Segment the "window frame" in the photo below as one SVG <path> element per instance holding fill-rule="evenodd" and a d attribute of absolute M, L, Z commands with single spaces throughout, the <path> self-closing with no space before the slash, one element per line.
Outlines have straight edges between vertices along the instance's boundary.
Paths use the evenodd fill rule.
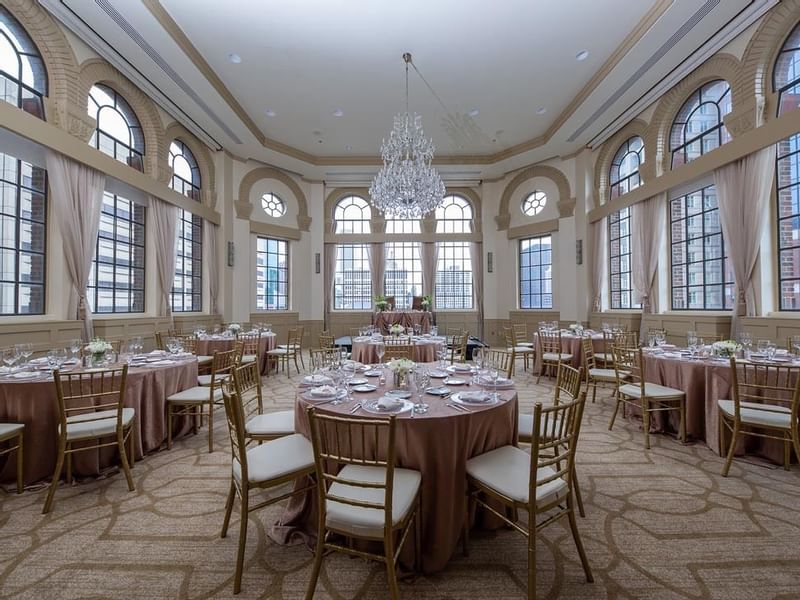
<path fill-rule="evenodd" d="M 466 198 L 459 194 L 449 194 L 444 197 L 441 204 L 434 210 L 434 216 L 436 223 L 435 234 L 469 234 L 473 233 L 474 227 L 474 210 L 471 202 Z M 452 206 L 458 206 L 461 210 L 461 218 L 447 218 L 447 209 Z M 469 216 L 464 216 L 466 212 Z M 448 224 L 453 224 L 449 228 Z"/>
<path fill-rule="evenodd" d="M 553 233 L 518 239 L 518 310 L 553 310 Z M 542 274 L 546 265 L 550 267 L 550 277 L 541 276 L 537 278 L 532 277 L 524 278 L 523 274 L 527 268 L 529 273 L 536 266 L 540 267 Z M 530 292 L 523 294 L 523 284 L 526 280 L 528 283 L 539 282 L 540 286 L 540 293 Z M 523 298 L 527 296 L 530 301 L 535 296 L 539 296 L 539 306 L 524 306 Z M 532 259 L 534 255 L 539 257 L 539 264 L 534 265 L 530 259 L 525 267 L 523 257 L 526 253 Z M 542 250 L 544 239 L 549 239 L 549 251 Z M 544 282 L 549 282 L 550 289 L 549 293 L 543 292 Z M 543 298 L 549 295 L 550 299 L 549 306 L 544 305 Z M 544 263 L 543 256 L 545 252 L 549 253 L 549 262 Z M 527 241 L 529 245 L 527 249 L 523 249 L 523 245 Z M 534 241 L 538 244 L 538 249 L 534 250 Z"/>
<path fill-rule="evenodd" d="M 634 310 L 640 307 L 633 300 L 631 230 L 631 207 L 625 207 L 608 215 L 608 224 L 609 296 L 609 305 L 611 310 Z M 614 278 L 613 261 L 615 257 L 619 259 L 620 267 L 616 274 L 620 276 L 620 286 L 618 291 L 620 295 L 619 305 L 615 306 L 614 299 Z M 627 234 L 612 237 L 612 229 L 615 215 L 617 215 L 617 223 L 627 222 Z M 612 251 L 613 243 L 616 239 L 621 247 L 624 238 L 628 239 L 628 252 L 620 252 L 615 255 Z M 628 274 L 629 287 L 625 288 L 621 287 L 622 275 Z M 622 270 L 621 263 L 624 256 L 628 256 L 628 271 Z M 623 306 L 622 297 L 627 292 L 629 300 L 627 306 Z M 625 210 L 625 216 L 621 215 Z M 623 229 L 620 224 L 619 229 Z"/>
<path fill-rule="evenodd" d="M 289 240 L 260 235 L 256 239 L 256 310 L 260 312 L 274 312 L 291 310 L 291 282 L 290 278 L 291 256 L 291 248 Z M 279 300 L 275 307 L 271 308 L 265 303 L 270 294 L 259 294 L 259 283 L 264 282 L 265 286 L 272 282 L 269 277 L 259 277 L 262 269 L 267 272 L 272 268 L 278 272 L 277 287 L 279 291 L 282 283 L 285 287 L 285 293 L 278 292 L 274 295 L 280 299 L 284 299 L 283 308 Z M 270 268 L 268 258 L 271 254 L 278 257 L 278 266 Z M 277 243 L 278 252 L 269 251 L 269 243 Z M 263 266 L 259 259 L 261 254 L 266 257 Z M 280 266 L 280 257 L 284 257 L 284 267 Z M 265 251 L 259 248 L 264 241 Z M 284 273 L 284 278 L 279 277 Z M 285 251 L 281 252 L 282 247 Z"/>
<path fill-rule="evenodd" d="M 778 97 L 776 112 L 777 116 L 783 114 L 783 94 L 793 88 L 798 88 L 798 94 L 800 94 L 800 74 L 792 80 L 787 77 L 787 81 L 783 84 L 779 85 L 778 80 L 778 68 L 784 56 L 791 55 L 796 53 L 800 55 L 800 23 L 797 23 L 783 42 L 780 50 L 773 64 L 772 81 L 773 91 Z M 794 106 L 792 110 L 797 109 L 797 103 L 793 102 Z M 797 41 L 792 44 L 794 36 L 797 36 Z M 800 56 L 797 61 L 800 62 Z"/>
<path fill-rule="evenodd" d="M 101 83 L 96 83 L 91 87 L 87 100 L 87 113 L 96 120 L 95 130 L 89 141 L 89 145 L 120 162 L 143 173 L 144 170 L 144 158 L 146 150 L 143 129 L 137 115 L 125 98 L 113 88 Z M 113 110 L 124 120 L 128 128 L 131 146 L 101 128 L 101 114 L 104 109 Z M 100 105 L 92 94 L 95 88 L 110 96 L 113 101 L 112 105 L 106 104 Z M 113 145 L 114 150 L 113 154 L 105 151 L 101 144 L 101 135 L 110 140 Z M 128 152 L 127 156 L 119 154 L 118 150 L 119 146 Z M 93 114 L 90 110 L 93 103 L 97 107 Z"/>
<path fill-rule="evenodd" d="M 413 305 L 413 296 L 423 296 L 423 273 L 421 251 L 418 241 L 388 241 L 384 243 L 384 279 L 383 283 L 385 296 L 395 296 L 395 307 L 399 310 L 411 310 Z M 406 271 L 411 274 L 411 283 L 406 282 L 406 289 L 398 293 L 398 288 L 389 286 L 390 270 L 388 266 L 390 250 L 396 250 L 400 248 L 402 256 L 399 260 L 404 263 L 411 262 L 412 268 Z M 418 294 L 414 294 L 413 290 L 418 281 Z"/>
<path fill-rule="evenodd" d="M 637 188 L 642 185 L 641 174 L 641 166 L 645 158 L 645 151 L 643 139 L 640 136 L 636 135 L 630 137 L 619 147 L 612 160 L 611 166 L 609 170 L 609 197 L 613 199 L 623 195 Z M 636 170 L 622 177 L 620 175 L 621 167 L 624 163 L 626 157 L 633 153 L 637 158 L 637 166 Z M 638 150 L 631 149 L 631 144 L 637 140 L 640 145 Z M 635 176 L 636 184 L 632 186 L 631 182 Z M 615 180 L 614 174 L 615 168 L 617 176 Z M 621 191 L 624 186 L 626 191 Z"/>
<path fill-rule="evenodd" d="M 372 217 L 372 208 L 367 200 L 361 196 L 356 194 L 349 194 L 337 200 L 333 210 L 334 231 L 336 234 L 349 235 L 364 235 L 372 233 L 371 221 Z M 348 209 L 355 206 L 360 209 L 362 218 L 358 219 L 348 219 L 344 218 Z M 347 224 L 355 224 L 359 224 L 357 230 L 347 230 Z"/>
<path fill-rule="evenodd" d="M 437 245 L 437 257 L 434 281 L 434 305 L 437 311 L 475 311 L 475 291 L 473 279 L 474 267 L 472 263 L 471 250 L 470 246 L 472 242 L 466 241 L 440 241 Z M 440 264 L 448 259 L 445 250 L 449 248 L 453 249 L 453 256 L 450 260 L 464 264 L 467 260 L 471 269 L 461 269 L 456 272 L 467 273 L 465 281 L 450 284 L 440 283 L 440 273 L 447 273 L 447 269 L 440 269 Z M 466 286 L 469 290 L 469 294 L 456 294 L 446 291 L 447 286 Z M 461 302 L 455 302 L 456 306 L 449 306 L 454 298 L 459 298 Z M 461 256 L 456 256 L 456 249 L 460 252 Z M 468 305 L 463 305 L 468 297 Z"/>
<path fill-rule="evenodd" d="M 0 5 L 0 21 L 17 37 L 15 44 L 0 27 L 0 36 L 5 38 L 16 54 L 18 63 L 16 76 L 0 69 L 0 81 L 4 78 L 14 83 L 17 87 L 16 102 L 11 104 L 45 121 L 45 107 L 43 98 L 48 95 L 49 78 L 46 65 L 37 46 L 33 41 L 27 31 L 6 7 Z M 23 57 L 27 57 L 28 65 L 33 75 L 33 85 L 23 82 Z M 27 98 L 36 100 L 36 110 L 31 110 L 31 106 L 25 106 Z M 23 89 L 33 96 L 26 98 L 23 94 Z"/>
<path fill-rule="evenodd" d="M 693 143 L 700 142 L 700 150 L 699 157 L 720 147 L 732 138 L 724 124 L 724 116 L 732 112 L 732 93 L 730 83 L 723 79 L 716 79 L 707 82 L 700 86 L 689 95 L 678 111 L 670 127 L 669 146 L 671 161 L 671 170 L 688 163 L 697 158 L 688 159 L 686 151 Z M 691 121 L 693 115 L 705 105 L 712 105 L 716 108 L 717 120 L 716 125 L 701 132 L 687 139 L 686 128 Z M 704 99 L 704 92 L 721 82 L 725 83 L 728 88 L 715 100 Z M 717 145 L 709 150 L 705 151 L 703 142 L 706 138 L 710 138 L 715 132 L 717 136 Z M 681 143 L 673 146 L 673 135 L 677 126 L 681 126 Z M 726 98 L 730 102 L 731 109 L 723 113 L 721 106 Z M 676 158 L 679 152 L 683 152 L 682 160 L 676 164 Z M 681 115 L 687 113 L 681 122 Z M 695 107 L 693 102 L 698 102 Z"/>
<path fill-rule="evenodd" d="M 536 189 L 525 195 L 520 204 L 520 210 L 523 215 L 527 217 L 536 217 L 546 208 L 548 200 L 547 193 L 539 189 Z M 526 212 L 526 206 L 532 206 L 534 202 L 538 202 L 538 210 L 534 207 L 532 212 Z"/>
<path fill-rule="evenodd" d="M 373 311 L 373 296 L 375 292 L 372 288 L 372 269 L 370 263 L 370 243 L 349 242 L 336 244 L 335 248 L 336 254 L 333 276 L 332 311 Z M 359 249 L 363 254 L 358 260 L 353 259 L 349 261 L 354 265 L 358 262 L 362 267 L 366 265 L 366 271 L 362 268 L 358 272 L 367 272 L 367 284 L 361 283 L 357 285 L 367 286 L 369 290 L 368 294 L 348 295 L 344 293 L 347 282 L 337 283 L 337 274 L 348 272 L 345 268 L 339 270 L 339 262 L 345 260 L 339 256 L 346 248 Z M 359 299 L 359 306 L 347 307 L 344 299 Z M 343 291 L 340 295 L 336 293 L 339 288 Z M 336 303 L 341 298 L 341 304 Z M 350 270 L 357 273 L 356 269 Z M 364 304 L 366 297 L 366 307 Z M 352 283 L 348 285 L 356 285 Z"/>

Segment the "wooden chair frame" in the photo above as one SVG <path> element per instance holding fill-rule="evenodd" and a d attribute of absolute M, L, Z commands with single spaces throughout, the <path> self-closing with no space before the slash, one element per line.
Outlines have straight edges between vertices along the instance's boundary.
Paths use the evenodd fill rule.
<path fill-rule="evenodd" d="M 367 559 L 383 562 L 386 566 L 390 592 L 392 600 L 398 599 L 396 564 L 409 532 L 411 523 L 415 523 L 415 547 L 418 572 L 421 553 L 421 500 L 418 492 L 407 515 L 397 525 L 393 525 L 392 509 L 395 461 L 396 457 L 396 417 L 391 415 L 388 419 L 366 418 L 349 418 L 317 413 L 315 407 L 309 407 L 308 412 L 316 467 L 318 502 L 318 530 L 314 562 L 306 596 L 307 600 L 313 599 L 324 553 L 330 549 Z M 364 551 L 328 541 L 328 533 L 337 533 L 349 538 L 353 537 L 351 532 L 339 531 L 326 525 L 328 500 L 361 508 L 384 510 L 383 538 L 363 537 L 368 540 L 383 541 L 384 553 L 380 554 Z M 382 467 L 386 469 L 386 479 L 384 484 L 350 480 L 338 475 L 338 467 L 344 465 Z M 384 503 L 374 503 L 331 495 L 328 489 L 333 482 L 357 488 L 384 490 Z M 385 459 L 379 456 L 384 448 Z M 387 441 L 381 445 L 382 438 Z"/>
<path fill-rule="evenodd" d="M 531 343 L 523 345 L 517 343 L 517 334 L 513 328 L 513 326 L 503 326 L 503 333 L 507 349 L 513 351 L 515 359 L 512 374 L 515 372 L 516 366 L 516 359 L 521 357 L 523 360 L 523 370 L 527 371 L 529 366 L 529 361 L 533 360 L 536 351 Z"/>
<path fill-rule="evenodd" d="M 23 467 L 24 465 L 24 426 L 17 431 L 9 433 L 0 437 L 0 443 L 10 442 L 9 447 L 0 450 L 0 457 L 17 450 L 16 461 L 16 481 L 17 493 L 22 494 L 24 487 Z"/>
<path fill-rule="evenodd" d="M 414 347 L 412 343 L 385 343 L 385 349 L 384 360 L 389 361 L 395 359 L 404 358 L 409 360 L 413 360 L 413 351 Z"/>
<path fill-rule="evenodd" d="M 596 398 L 597 383 L 612 383 L 614 396 L 616 397 L 617 388 L 616 383 L 616 372 L 613 380 L 608 380 L 598 379 L 589 372 L 597 368 L 598 369 L 591 338 L 584 338 L 581 342 L 583 357 L 583 364 L 585 376 L 585 380 L 587 387 L 587 393 L 590 386 L 592 390 L 592 397 L 591 402 L 595 404 Z"/>
<path fill-rule="evenodd" d="M 298 364 L 298 353 L 300 356 L 300 364 L 305 368 L 302 356 L 302 341 L 303 331 L 302 327 L 295 327 L 289 329 L 287 336 L 287 343 L 267 352 L 268 360 L 268 374 L 271 369 L 272 360 L 276 362 L 276 371 L 281 366 L 285 366 L 287 377 L 291 377 L 289 366 L 289 357 L 293 359 L 296 370 L 299 375 L 300 367 Z"/>
<path fill-rule="evenodd" d="M 538 384 L 543 373 L 547 372 L 552 377 L 552 369 L 556 369 L 557 374 L 558 368 L 562 361 L 562 356 L 570 354 L 562 350 L 562 339 L 560 331 L 551 332 L 539 330 L 537 340 L 538 351 L 541 355 L 541 368 L 537 376 L 536 384 Z M 556 360 L 545 358 L 545 354 L 555 354 L 559 357 Z"/>
<path fill-rule="evenodd" d="M 509 351 L 505 349 L 491 348 L 483 348 L 484 358 L 485 363 L 497 364 L 500 370 L 505 377 L 509 379 L 512 377 L 514 368 L 515 354 L 514 350 Z"/>
<path fill-rule="evenodd" d="M 314 348 L 310 349 L 310 363 L 312 370 L 321 369 L 329 366 L 338 362 L 341 355 L 338 348 L 332 346 L 330 347 Z"/>
<path fill-rule="evenodd" d="M 42 513 L 47 514 L 51 509 L 62 471 L 66 463 L 66 483 L 72 484 L 72 454 L 116 445 L 119 451 L 121 465 L 127 481 L 129 492 L 135 489 L 130 467 L 134 464 L 134 424 L 136 416 L 126 427 L 123 422 L 123 411 L 128 369 L 128 365 L 124 365 L 120 368 L 105 369 L 100 371 L 62 373 L 58 370 L 54 370 L 53 374 L 56 391 L 59 423 L 57 456 L 55 470 L 45 501 Z M 68 418 L 80 415 L 83 422 L 88 422 L 109 419 L 108 415 L 95 418 L 88 418 L 83 415 L 116 410 L 116 427 L 114 433 L 94 438 L 81 439 L 78 447 L 73 447 L 67 436 Z M 93 439 L 96 443 L 84 445 Z M 111 441 L 101 441 L 113 437 Z M 130 446 L 126 451 L 126 442 Z"/>

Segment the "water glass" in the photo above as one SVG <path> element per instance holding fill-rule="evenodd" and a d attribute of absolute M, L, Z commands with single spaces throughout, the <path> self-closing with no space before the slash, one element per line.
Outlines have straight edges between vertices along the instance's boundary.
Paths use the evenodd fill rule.
<path fill-rule="evenodd" d="M 766 346 L 766 354 L 767 360 L 771 361 L 774 359 L 777 349 L 776 343 L 770 341 Z"/>
<path fill-rule="evenodd" d="M 4 363 L 10 371 L 16 363 L 19 357 L 17 351 L 15 347 L 8 347 L 3 350 L 2 358 Z"/>
<path fill-rule="evenodd" d="M 499 377 L 500 372 L 499 365 L 493 361 L 488 364 L 488 374 L 493 384 L 493 393 L 492 397 L 495 402 L 499 400 L 499 395 L 497 389 L 497 384 Z"/>
<path fill-rule="evenodd" d="M 414 377 L 417 396 L 417 403 L 415 403 L 412 410 L 416 413 L 421 414 L 427 412 L 429 408 L 429 405 L 423 401 L 423 396 L 429 384 L 430 379 L 428 371 L 422 367 L 414 369 Z"/>
<path fill-rule="evenodd" d="M 434 325 L 430 327 L 430 332 L 431 336 L 436 337 L 438 334 L 438 327 Z"/>
<path fill-rule="evenodd" d="M 385 345 L 383 342 L 379 342 L 381 343 L 376 344 L 376 353 L 378 357 L 379 361 L 378 359 L 379 364 L 383 364 L 383 356 L 385 355 L 386 349 Z"/>
<path fill-rule="evenodd" d="M 73 359 L 77 359 L 79 355 L 82 348 L 83 344 L 81 339 L 75 338 L 70 341 L 69 345 L 69 349 L 72 355 Z"/>

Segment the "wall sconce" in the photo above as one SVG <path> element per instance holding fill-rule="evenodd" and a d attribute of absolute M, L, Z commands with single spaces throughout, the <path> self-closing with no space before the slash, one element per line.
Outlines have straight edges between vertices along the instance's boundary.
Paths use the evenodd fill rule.
<path fill-rule="evenodd" d="M 488 252 L 487 255 L 487 271 L 490 273 L 494 272 L 493 271 L 493 252 Z"/>
<path fill-rule="evenodd" d="M 583 265 L 583 254 L 582 239 L 576 240 L 576 265 Z"/>
<path fill-rule="evenodd" d="M 315 274 L 319 274 L 321 270 L 321 258 L 320 253 L 315 253 Z"/>
<path fill-rule="evenodd" d="M 233 241 L 227 241 L 227 267 L 234 267 L 235 257 L 235 247 Z"/>

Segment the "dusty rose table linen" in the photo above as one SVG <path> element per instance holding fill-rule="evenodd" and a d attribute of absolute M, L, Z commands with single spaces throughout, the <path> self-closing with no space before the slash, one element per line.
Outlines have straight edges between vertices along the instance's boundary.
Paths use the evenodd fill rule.
<path fill-rule="evenodd" d="M 484 407 L 469 405 L 470 414 L 445 406 L 450 400 L 428 395 L 423 396 L 430 407 L 428 413 L 410 417 L 408 412 L 399 415 L 397 422 L 397 466 L 417 470 L 422 473 L 422 569 L 426 574 L 443 570 L 452 556 L 460 547 L 459 542 L 465 516 L 466 462 L 471 458 L 504 445 L 517 444 L 518 396 L 513 388 L 499 391 L 501 403 Z M 280 523 L 271 529 L 271 536 L 281 543 L 288 543 L 295 533 L 300 533 L 308 542 L 315 537 L 317 512 L 316 491 L 291 500 Z M 356 401 L 368 402 L 383 395 L 380 390 L 372 393 L 352 393 L 355 401 L 338 405 L 324 404 L 319 406 L 319 412 L 348 415 Z M 295 412 L 295 429 L 310 438 L 306 408 L 312 404 L 298 395 Z M 404 547 L 401 562 L 407 569 L 413 565 L 413 538 Z M 481 513 L 478 518 L 482 527 L 499 527 L 501 522 L 491 515 Z M 475 386 L 452 386 L 453 392 L 479 389 Z M 354 416 L 374 418 L 379 416 L 360 409 Z M 387 379 L 391 382 L 391 373 L 387 370 Z M 433 386 L 442 380 L 432 380 Z M 369 378 L 374 383 L 378 378 Z"/>
<path fill-rule="evenodd" d="M 425 311 L 383 311 L 374 313 L 373 318 L 373 325 L 377 327 L 384 335 L 388 335 L 390 325 L 399 324 L 406 328 L 420 325 L 420 333 L 429 333 L 432 319 L 432 313 Z"/>
<path fill-rule="evenodd" d="M 356 338 L 352 343 L 352 359 L 365 364 L 377 364 L 379 361 L 376 348 L 378 343 L 367 338 L 362 339 Z M 432 341 L 427 341 L 413 340 L 413 358 L 414 362 L 428 363 L 436 361 L 436 353 L 437 343 Z"/>
<path fill-rule="evenodd" d="M 577 369 L 583 366 L 583 355 L 582 342 L 583 338 L 570 333 L 561 333 L 561 353 L 568 353 L 573 356 L 569 365 Z M 542 352 L 538 340 L 538 333 L 533 333 L 533 340 L 536 351 L 534 359 L 534 373 L 541 373 L 543 367 Z M 592 345 L 594 353 L 606 353 L 606 342 L 602 334 L 593 333 L 591 335 Z"/>
<path fill-rule="evenodd" d="M 234 349 L 235 337 L 218 336 L 206 336 L 197 340 L 197 355 L 213 356 L 214 352 L 222 352 Z M 261 375 L 268 375 L 268 361 L 267 352 L 277 347 L 277 335 L 273 332 L 260 334 L 258 360 Z"/>
<path fill-rule="evenodd" d="M 42 376 L 36 380 L 0 380 L 0 422 L 25 423 L 24 480 L 28 484 L 53 475 L 57 451 L 58 409 L 55 385 L 51 376 Z M 169 366 L 139 367 L 129 369 L 125 393 L 124 406 L 135 408 L 135 455 L 138 459 L 161 446 L 167 437 L 166 420 L 166 398 L 170 395 L 197 385 L 197 360 L 181 360 Z M 104 448 L 97 450 L 76 453 L 73 457 L 73 473 L 79 477 L 98 475 L 104 468 L 118 463 L 116 448 Z M 0 475 L 0 482 L 13 481 L 16 476 L 16 460 L 6 460 Z M 176 433 L 182 433 L 191 427 L 187 419 L 181 419 L 176 427 Z"/>

